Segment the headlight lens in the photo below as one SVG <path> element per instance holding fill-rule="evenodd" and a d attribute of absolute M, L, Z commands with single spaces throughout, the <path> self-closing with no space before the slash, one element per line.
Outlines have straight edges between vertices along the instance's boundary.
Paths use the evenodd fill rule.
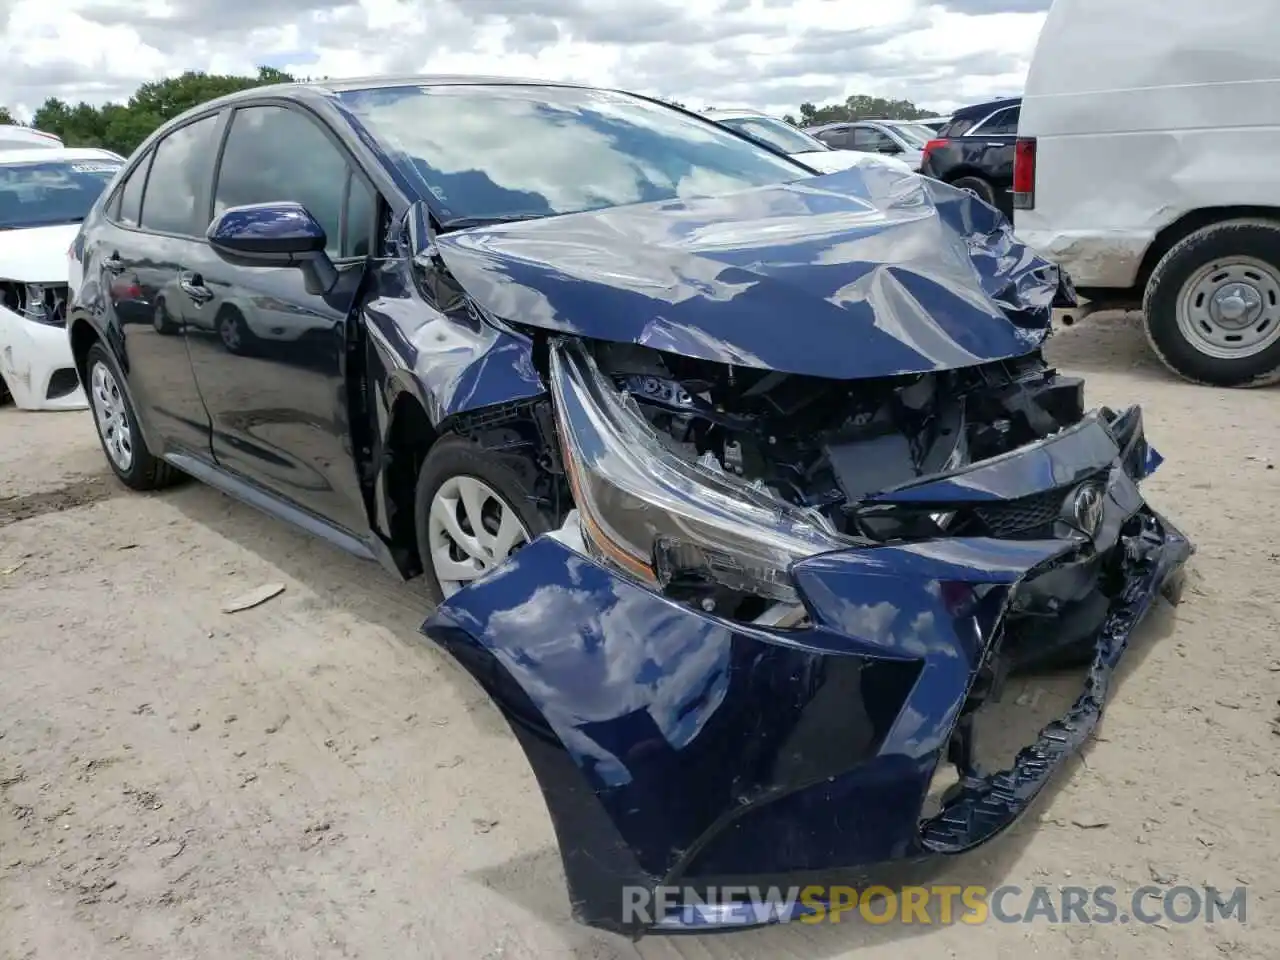
<path fill-rule="evenodd" d="M 640 579 L 662 586 L 675 576 L 697 576 L 725 587 L 778 601 L 795 602 L 796 594 L 787 570 L 793 562 L 815 554 L 848 548 L 860 542 L 839 534 L 820 513 L 789 504 L 736 477 L 685 459 L 665 447 L 632 398 L 603 376 L 581 343 L 558 340 L 551 348 L 552 391 L 563 456 L 587 542 L 596 555 Z"/>
<path fill-rule="evenodd" d="M 44 284 L 26 283 L 24 292 L 25 296 L 22 307 L 22 315 L 28 320 L 48 325 L 61 326 L 65 319 L 59 315 L 56 307 L 51 310 L 49 306 L 46 288 Z"/>

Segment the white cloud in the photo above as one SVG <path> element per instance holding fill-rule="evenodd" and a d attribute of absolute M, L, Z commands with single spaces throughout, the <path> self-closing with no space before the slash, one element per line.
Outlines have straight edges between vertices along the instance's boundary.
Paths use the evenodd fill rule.
<path fill-rule="evenodd" d="M 300 75 L 346 77 L 392 72 L 477 73 L 577 80 L 677 98 L 691 106 L 748 106 L 793 113 L 800 102 L 828 103 L 858 92 L 906 99 L 940 110 L 1019 90 L 1049 0 L 644 0 L 104 0 L 0 0 L 0 103 L 28 116 L 47 97 L 96 103 L 127 98 L 140 83 L 189 70 L 250 73 L 265 63 Z"/>

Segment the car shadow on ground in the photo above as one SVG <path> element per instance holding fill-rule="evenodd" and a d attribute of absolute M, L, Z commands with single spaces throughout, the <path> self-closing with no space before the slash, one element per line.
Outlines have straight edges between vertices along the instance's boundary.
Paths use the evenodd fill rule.
<path fill-rule="evenodd" d="M 376 564 L 355 559 L 324 542 L 270 519 L 211 488 L 190 482 L 166 495 L 166 499 L 193 521 L 209 527 L 349 613 L 391 632 L 406 645 L 448 667 L 442 673 L 456 688 L 481 733 L 505 738 L 512 734 L 475 679 L 423 637 L 419 630 L 431 607 L 418 584 L 400 582 Z M 673 939 L 731 938 L 733 955 L 748 960 L 770 960 L 778 956 L 835 957 L 855 947 L 881 945 L 928 936 L 946 928 L 934 914 L 932 924 L 871 923 L 854 911 L 837 923 L 800 923 L 712 934 L 685 934 Z M 602 934 L 573 920 L 558 851 L 545 847 L 472 874 L 474 878 L 557 930 L 571 955 L 591 955 Z M 991 889 L 1010 882 L 1032 885 L 1026 878 L 1010 878 L 1023 852 L 1039 833 L 1046 808 L 1089 756 L 1091 741 L 1036 799 L 1027 815 L 1008 831 L 974 853 L 927 864 L 909 882 L 925 885 L 976 885 Z M 1082 687 L 1080 670 L 1023 674 L 1011 679 L 1000 702 L 992 705 L 982 727 L 990 739 L 982 755 L 1008 760 L 1048 722 L 1065 711 Z M 1111 698 L 1122 695 L 1124 683 L 1157 643 L 1172 632 L 1175 620 L 1172 607 L 1162 599 L 1135 633 L 1111 687 Z M 638 956 L 669 956 L 672 937 L 652 935 L 634 945 Z M 951 923 L 963 926 L 958 908 Z"/>

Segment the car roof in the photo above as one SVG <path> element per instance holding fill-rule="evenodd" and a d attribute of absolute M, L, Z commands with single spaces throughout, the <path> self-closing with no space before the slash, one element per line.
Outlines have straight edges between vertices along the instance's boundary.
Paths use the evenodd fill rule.
<path fill-rule="evenodd" d="M 968 106 L 956 110 L 951 116 L 950 120 L 969 119 L 980 119 L 1006 107 L 1019 106 L 1023 99 L 1019 96 L 998 99 Z"/>
<path fill-rule="evenodd" d="M 711 109 L 704 111 L 704 116 L 714 119 L 722 118 L 743 117 L 755 117 L 773 119 L 770 114 L 763 111 L 740 108 L 731 108 L 727 109 Z"/>
<path fill-rule="evenodd" d="M 305 81 L 258 86 L 224 95 L 192 109 L 192 113 L 261 97 L 300 97 L 315 96 L 326 97 L 359 90 L 417 86 L 459 86 L 463 85 L 494 86 L 506 85 L 593 89 L 590 85 L 567 81 L 552 81 L 540 79 L 486 75 L 426 74 L 418 75 L 375 76 L 329 80 Z"/>
<path fill-rule="evenodd" d="M 103 160 L 124 161 L 120 156 L 103 148 L 83 147 L 42 147 L 38 148 L 22 148 L 10 149 L 0 148 L 0 164 L 14 163 L 89 160 Z"/>

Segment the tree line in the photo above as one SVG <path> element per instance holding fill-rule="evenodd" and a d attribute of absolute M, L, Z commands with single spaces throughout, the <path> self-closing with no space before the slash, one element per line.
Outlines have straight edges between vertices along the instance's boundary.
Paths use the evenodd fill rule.
<path fill-rule="evenodd" d="M 73 105 L 58 98 L 48 98 L 36 111 L 29 125 L 60 137 L 66 145 L 102 147 L 127 157 L 155 129 L 170 119 L 197 105 L 226 94 L 269 84 L 295 81 L 296 77 L 271 67 L 260 67 L 254 76 L 221 75 L 190 71 L 176 77 L 145 83 L 124 103 L 110 102 L 97 106 L 82 101 Z M 819 106 L 809 103 L 800 104 L 798 115 L 787 114 L 783 119 L 797 126 L 807 126 L 872 117 L 912 120 L 932 115 L 931 111 L 919 107 L 910 101 L 855 95 L 841 103 Z M 0 104 L 0 124 L 18 123 L 7 108 Z"/>

